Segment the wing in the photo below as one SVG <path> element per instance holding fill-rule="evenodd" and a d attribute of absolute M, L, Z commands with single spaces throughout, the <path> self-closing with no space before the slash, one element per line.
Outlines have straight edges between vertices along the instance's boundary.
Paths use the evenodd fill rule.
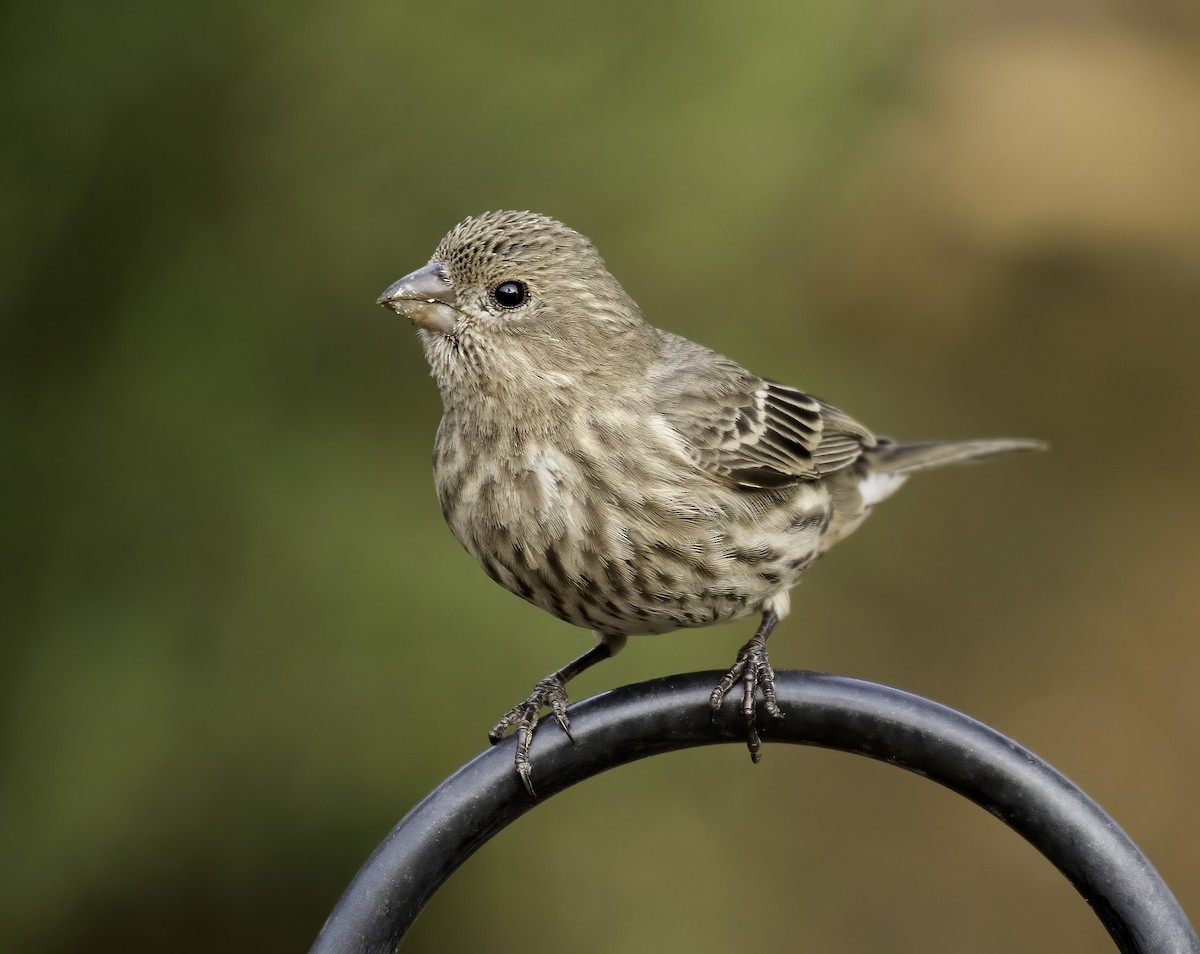
<path fill-rule="evenodd" d="M 746 488 L 770 489 L 821 477 L 847 467 L 859 458 L 865 448 L 874 446 L 877 440 L 869 430 L 838 409 L 800 390 L 756 377 L 727 358 L 706 351 L 707 360 L 685 361 L 673 376 L 673 393 L 659 405 L 660 412 L 685 440 L 699 466 Z"/>

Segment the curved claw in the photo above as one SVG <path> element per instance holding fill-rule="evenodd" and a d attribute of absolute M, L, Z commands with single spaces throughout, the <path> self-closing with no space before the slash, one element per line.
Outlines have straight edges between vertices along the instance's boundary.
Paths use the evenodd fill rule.
<path fill-rule="evenodd" d="M 761 687 L 767 712 L 775 718 L 783 718 L 783 714 L 778 705 L 775 684 L 775 675 L 769 661 L 766 646 L 766 636 L 760 632 L 755 634 L 739 652 L 734 664 L 718 683 L 710 695 L 710 706 L 714 722 L 727 693 L 736 682 L 741 682 L 743 688 L 740 707 L 746 724 L 748 749 L 752 762 L 757 763 L 761 758 L 761 741 L 756 725 L 756 693 Z"/>
<path fill-rule="evenodd" d="M 515 766 L 525 788 L 533 799 L 537 797 L 531 781 L 532 768 L 529 755 L 533 737 L 541 718 L 542 709 L 548 706 L 555 721 L 573 743 L 567 712 L 569 701 L 563 680 L 556 674 L 539 681 L 528 698 L 508 711 L 488 733 L 489 741 L 494 745 L 502 739 L 509 728 L 516 726 L 517 749 L 515 759 Z"/>

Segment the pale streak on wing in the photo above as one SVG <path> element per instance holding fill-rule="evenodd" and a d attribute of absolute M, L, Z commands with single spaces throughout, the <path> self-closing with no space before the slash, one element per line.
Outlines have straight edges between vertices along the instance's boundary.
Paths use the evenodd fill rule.
<path fill-rule="evenodd" d="M 698 466 L 745 488 L 770 489 L 819 478 L 849 466 L 877 441 L 868 429 L 838 409 L 796 389 L 758 378 L 731 360 L 678 337 L 664 335 L 674 365 L 662 367 L 660 413 L 683 438 Z"/>

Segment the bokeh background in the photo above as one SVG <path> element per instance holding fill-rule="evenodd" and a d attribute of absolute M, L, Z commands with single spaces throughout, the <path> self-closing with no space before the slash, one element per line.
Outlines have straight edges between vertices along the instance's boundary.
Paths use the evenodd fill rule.
<path fill-rule="evenodd" d="M 1200 443 L 1200 10 L 1192 0 L 953 0 L 560 4 L 112 1 L 7 5 L 0 34 L 3 525 L 0 947 L 31 953 L 305 951 L 346 883 L 394 821 L 481 747 L 494 718 L 590 639 L 493 586 L 443 527 L 429 473 L 439 401 L 410 327 L 372 304 L 387 283 L 425 262 L 439 237 L 463 215 L 504 206 L 549 212 L 588 234 L 652 320 L 837 403 L 880 431 L 910 437 L 1037 436 L 1053 443 L 1052 454 L 918 479 L 808 576 L 772 646 L 775 665 L 852 674 L 928 695 L 993 724 L 1052 761 L 1096 798 L 1145 850 L 1194 918 L 1200 917 L 1200 642 Z M 1084 902 L 1035 851 L 985 813 L 918 777 L 844 754 L 770 746 L 758 768 L 727 745 L 634 764 L 555 798 L 499 836 L 455 875 L 414 926 L 406 950 L 525 952 L 542 938 L 565 950 L 1093 951 L 1110 943 Z M 726 667 L 750 623 L 640 641 L 573 684 L 574 698 L 665 673 Z"/>

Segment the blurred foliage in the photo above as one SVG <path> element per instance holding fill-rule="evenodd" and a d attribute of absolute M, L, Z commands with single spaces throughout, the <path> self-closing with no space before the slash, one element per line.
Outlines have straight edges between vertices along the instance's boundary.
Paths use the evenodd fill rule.
<path fill-rule="evenodd" d="M 440 235 L 466 213 L 508 206 L 548 212 L 589 234 L 652 320 L 833 400 L 875 427 L 913 437 L 1024 435 L 1052 440 L 1051 456 L 918 480 L 810 578 L 776 640 L 775 664 L 846 672 L 923 692 L 993 723 L 1055 762 L 1103 803 L 1145 849 L 1193 915 L 1200 915 L 1200 865 L 1190 837 L 1197 825 L 1197 520 L 1200 309 L 1200 17 L 1186 0 L 748 4 L 229 3 L 113 3 L 13 4 L 0 13 L 2 290 L 3 566 L 0 770 L 0 945 L 14 952 L 304 950 L 348 879 L 397 817 L 479 748 L 494 717 L 588 640 L 491 585 L 443 528 L 428 470 L 438 400 L 410 330 L 371 304 L 388 282 L 425 261 Z M 857 950 L 1086 951 L 1107 943 L 1092 916 L 1056 872 L 990 817 L 918 779 L 846 756 L 774 748 L 753 772 L 741 752 L 725 747 L 633 765 L 557 798 L 504 833 L 455 876 L 419 921 L 405 950 L 527 951 L 531 936 L 577 951 L 729 948 L 745 945 L 743 901 L 760 913 L 756 946 Z M 575 697 L 659 673 L 726 666 L 746 626 L 641 641 L 573 686 Z M 751 816 L 774 836 L 747 839 Z"/>

